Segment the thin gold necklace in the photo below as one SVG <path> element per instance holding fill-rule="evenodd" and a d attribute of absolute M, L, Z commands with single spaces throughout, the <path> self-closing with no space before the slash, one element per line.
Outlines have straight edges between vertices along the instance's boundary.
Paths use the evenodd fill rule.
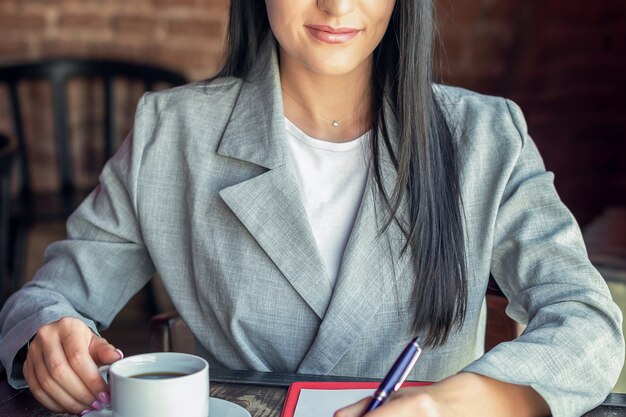
<path fill-rule="evenodd" d="M 316 114 L 316 116 L 327 123 L 336 128 L 340 127 L 341 123 L 349 117 L 356 112 L 356 111 L 361 105 L 357 105 L 352 111 L 341 118 L 329 120 L 321 116 Z M 308 109 L 299 102 L 293 97 L 289 94 L 282 88 L 282 92 L 302 108 L 308 111 Z"/>

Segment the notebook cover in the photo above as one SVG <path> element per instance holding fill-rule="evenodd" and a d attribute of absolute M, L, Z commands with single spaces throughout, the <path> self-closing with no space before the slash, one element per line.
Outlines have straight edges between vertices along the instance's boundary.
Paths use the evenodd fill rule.
<path fill-rule="evenodd" d="M 328 390 L 351 389 L 376 389 L 381 384 L 378 382 L 296 382 L 291 384 L 287 392 L 284 406 L 280 417 L 293 417 L 298 401 L 301 389 L 315 389 Z M 430 385 L 430 382 L 407 382 L 402 385 L 403 387 L 412 386 L 419 386 Z"/>

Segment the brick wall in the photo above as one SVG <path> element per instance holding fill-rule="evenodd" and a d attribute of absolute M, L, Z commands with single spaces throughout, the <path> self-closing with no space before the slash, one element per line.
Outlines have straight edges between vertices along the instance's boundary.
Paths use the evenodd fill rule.
<path fill-rule="evenodd" d="M 522 106 L 528 121 L 530 132 L 543 155 L 546 166 L 556 174 L 555 184 L 562 198 L 582 225 L 587 223 L 609 205 L 626 206 L 626 76 L 626 2 L 619 0 L 604 0 L 600 2 L 577 0 L 444 0 L 440 6 L 441 32 L 447 58 L 443 67 L 446 81 L 483 92 L 510 97 Z"/>
<path fill-rule="evenodd" d="M 626 3 L 622 0 L 585 1 L 579 0 L 442 0 L 440 4 L 440 30 L 444 48 L 440 61 L 446 82 L 487 93 L 511 97 L 522 106 L 527 116 L 531 132 L 544 156 L 547 167 L 557 173 L 556 186 L 581 223 L 586 223 L 606 206 L 612 204 L 626 205 L 626 76 Z M 0 63 L 51 56 L 115 57 L 154 63 L 183 72 L 191 79 L 204 78 L 214 73 L 219 66 L 225 29 L 228 0 L 0 0 Z M 0 130 L 6 123 L 6 111 L 0 103 Z"/>
<path fill-rule="evenodd" d="M 219 65 L 225 31 L 228 0 L 0 0 L 0 58 L 2 62 L 53 56 L 110 57 L 155 63 L 183 72 L 188 76 L 195 79 L 207 77 L 215 72 Z"/>
<path fill-rule="evenodd" d="M 549 168 L 557 173 L 556 185 L 565 200 L 583 224 L 594 217 L 607 205 L 626 205 L 626 76 L 626 2 L 617 0 L 597 2 L 571 0 L 563 3 L 561 7 L 549 1 L 545 2 L 536 1 L 528 8 L 532 23 L 520 43 L 517 71 L 511 75 L 509 92 L 526 110 L 528 121 Z"/>

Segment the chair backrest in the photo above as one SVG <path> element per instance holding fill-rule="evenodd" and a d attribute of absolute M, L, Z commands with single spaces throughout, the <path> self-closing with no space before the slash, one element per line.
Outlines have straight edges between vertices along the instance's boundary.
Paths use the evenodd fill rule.
<path fill-rule="evenodd" d="M 153 352 L 162 352 L 160 351 L 170 352 L 195 353 L 195 338 L 182 318 L 174 311 L 169 311 L 152 317 L 149 324 L 149 349 Z"/>
<path fill-rule="evenodd" d="M 0 301 L 4 301 L 6 293 L 5 283 L 7 282 L 6 275 L 8 272 L 8 250 L 9 246 L 8 242 L 9 236 L 8 231 L 9 225 L 10 205 L 10 176 L 14 159 L 17 149 L 17 144 L 14 139 L 0 134 Z"/>
<path fill-rule="evenodd" d="M 506 308 L 508 305 L 508 300 L 500 288 L 493 276 L 490 276 L 486 292 L 487 316 L 485 343 L 485 351 L 488 351 L 500 343 L 512 340 L 519 336 L 521 329 L 520 325 L 517 323 L 506 314 Z"/>
<path fill-rule="evenodd" d="M 149 91 L 161 84 L 174 86 L 186 83 L 185 76 L 156 66 L 108 60 L 68 59 L 52 59 L 39 62 L 19 64 L 0 67 L 0 84 L 6 85 L 11 106 L 13 130 L 20 148 L 21 162 L 20 171 L 22 192 L 29 192 L 32 183 L 30 178 L 28 150 L 26 146 L 24 122 L 22 112 L 24 101 L 19 92 L 19 88 L 22 83 L 44 81 L 50 84 L 52 97 L 53 129 L 58 170 L 58 183 L 62 191 L 71 191 L 75 187 L 70 140 L 70 131 L 68 99 L 68 82 L 73 79 L 101 80 L 103 117 L 102 123 L 104 143 L 104 161 L 111 156 L 119 139 L 115 129 L 116 123 L 114 110 L 117 105 L 115 83 L 117 79 L 134 80 L 143 84 L 143 91 Z"/>

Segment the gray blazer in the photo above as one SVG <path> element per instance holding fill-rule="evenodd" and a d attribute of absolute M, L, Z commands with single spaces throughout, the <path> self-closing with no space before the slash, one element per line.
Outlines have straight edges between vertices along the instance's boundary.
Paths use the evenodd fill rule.
<path fill-rule="evenodd" d="M 380 203 L 372 186 L 367 188 L 343 260 L 335 289 L 331 288 L 307 220 L 288 157 L 277 63 L 273 44 L 269 42 L 250 79 L 222 78 L 144 96 L 138 108 L 134 130 L 103 170 L 98 187 L 68 220 L 68 239 L 49 246 L 46 261 L 34 279 L 8 301 L 0 314 L 1 334 L 0 357 L 14 386 L 22 386 L 21 364 L 14 357 L 40 326 L 66 316 L 79 317 L 95 330 L 107 327 L 124 304 L 158 271 L 175 306 L 193 332 L 203 353 L 214 367 L 271 371 L 382 377 L 412 335 L 410 328 L 413 310 L 410 293 L 415 276 L 408 258 L 400 256 L 401 234 L 393 225 L 380 235 Z M 521 111 L 511 102 L 438 85 L 435 91 L 447 114 L 460 148 L 469 278 L 468 312 L 464 325 L 441 347 L 426 350 L 410 378 L 435 381 L 464 369 L 512 383 L 531 385 L 547 400 L 555 416 L 575 416 L 601 402 L 613 386 L 624 360 L 621 313 L 612 300 L 603 279 L 589 263 L 577 223 L 560 201 L 525 126 Z M 502 344 L 483 356 L 485 312 L 484 295 L 491 272 L 510 300 L 508 315 L 529 326 L 517 341 Z M 387 187 L 392 187 L 396 177 L 389 158 L 382 161 Z"/>

